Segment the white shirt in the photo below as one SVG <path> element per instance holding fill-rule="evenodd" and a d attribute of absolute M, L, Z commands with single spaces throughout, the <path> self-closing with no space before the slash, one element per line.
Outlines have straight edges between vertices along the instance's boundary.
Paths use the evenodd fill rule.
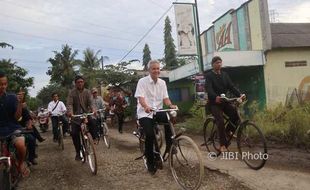
<path fill-rule="evenodd" d="M 56 108 L 55 109 L 53 108 L 55 107 L 58 101 L 54 102 L 56 101 L 51 101 L 48 105 L 48 110 L 51 114 L 53 116 L 63 115 L 67 110 L 66 107 L 62 101 L 59 101 L 59 102 Z M 52 111 L 53 109 L 55 110 L 53 111 Z"/>
<path fill-rule="evenodd" d="M 135 95 L 136 98 L 140 97 L 144 97 L 147 105 L 153 108 L 155 108 L 159 109 L 163 108 L 163 99 L 168 98 L 169 98 L 165 81 L 159 78 L 158 78 L 156 84 L 152 79 L 149 74 L 148 76 L 141 78 L 138 82 L 136 90 Z M 148 113 L 145 112 L 144 108 L 143 108 L 138 99 L 137 112 L 138 119 L 145 117 L 153 118 L 152 117 L 154 116 L 152 114 Z"/>

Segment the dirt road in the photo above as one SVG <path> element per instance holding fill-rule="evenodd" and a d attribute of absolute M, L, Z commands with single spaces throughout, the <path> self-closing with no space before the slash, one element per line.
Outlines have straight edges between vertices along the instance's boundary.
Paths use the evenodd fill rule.
<path fill-rule="evenodd" d="M 39 158 L 38 159 L 39 164 L 31 167 L 31 176 L 21 181 L 17 189 L 20 190 L 40 190 L 44 189 L 51 190 L 92 189 L 168 189 L 166 190 L 180 189 L 174 180 L 166 162 L 163 170 L 159 170 L 153 177 L 145 169 L 142 161 L 133 160 L 140 155 L 137 140 L 131 133 L 133 129 L 128 125 L 126 132 L 120 135 L 115 129 L 110 130 L 110 135 L 112 139 L 111 149 L 107 149 L 102 143 L 96 146 L 98 162 L 98 174 L 95 176 L 91 174 L 87 165 L 74 160 L 74 148 L 70 137 L 65 137 L 65 150 L 61 151 L 56 143 L 52 143 L 51 130 L 43 135 L 48 139 L 44 142 L 39 144 L 38 149 Z M 200 189 L 250 189 L 235 178 L 217 171 L 213 171 L 205 170 L 205 175 L 203 179 L 203 183 Z"/>

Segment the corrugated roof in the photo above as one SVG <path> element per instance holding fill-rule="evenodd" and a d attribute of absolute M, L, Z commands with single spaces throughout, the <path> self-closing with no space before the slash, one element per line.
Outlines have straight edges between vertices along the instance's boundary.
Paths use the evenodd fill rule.
<path fill-rule="evenodd" d="M 310 23 L 271 23 L 272 44 L 272 48 L 297 47 L 310 47 Z"/>

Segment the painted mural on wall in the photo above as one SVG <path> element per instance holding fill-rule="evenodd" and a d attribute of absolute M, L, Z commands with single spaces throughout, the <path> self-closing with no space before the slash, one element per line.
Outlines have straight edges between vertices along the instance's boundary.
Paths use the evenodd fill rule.
<path fill-rule="evenodd" d="M 233 36 L 232 18 L 230 13 L 228 12 L 227 14 L 218 20 L 214 23 L 215 33 L 215 39 L 216 51 L 228 51 L 235 50 Z"/>

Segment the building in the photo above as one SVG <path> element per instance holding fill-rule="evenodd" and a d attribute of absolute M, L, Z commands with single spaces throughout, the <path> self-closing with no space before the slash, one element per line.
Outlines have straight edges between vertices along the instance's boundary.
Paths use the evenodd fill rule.
<path fill-rule="evenodd" d="M 310 84 L 309 80 L 310 74 L 310 27 L 309 23 L 301 24 L 279 23 L 270 23 L 269 17 L 267 0 L 249 0 L 236 9 L 229 10 L 220 17 L 214 21 L 212 26 L 200 34 L 202 46 L 203 66 L 205 72 L 212 68 L 210 62 L 213 57 L 217 55 L 222 57 L 224 69 L 228 72 L 235 84 L 246 93 L 250 101 L 255 100 L 259 103 L 261 107 L 266 105 L 271 106 L 280 102 L 283 103 L 287 102 L 292 93 L 295 92 L 303 99 L 309 97 Z M 176 91 L 178 88 L 181 95 L 181 102 L 185 101 L 182 98 L 183 91 L 188 91 L 191 98 L 194 86 L 193 82 L 189 79 L 200 72 L 198 63 L 194 61 L 169 73 L 170 86 L 174 86 L 169 90 Z M 300 91 L 304 92 L 300 95 Z"/>

